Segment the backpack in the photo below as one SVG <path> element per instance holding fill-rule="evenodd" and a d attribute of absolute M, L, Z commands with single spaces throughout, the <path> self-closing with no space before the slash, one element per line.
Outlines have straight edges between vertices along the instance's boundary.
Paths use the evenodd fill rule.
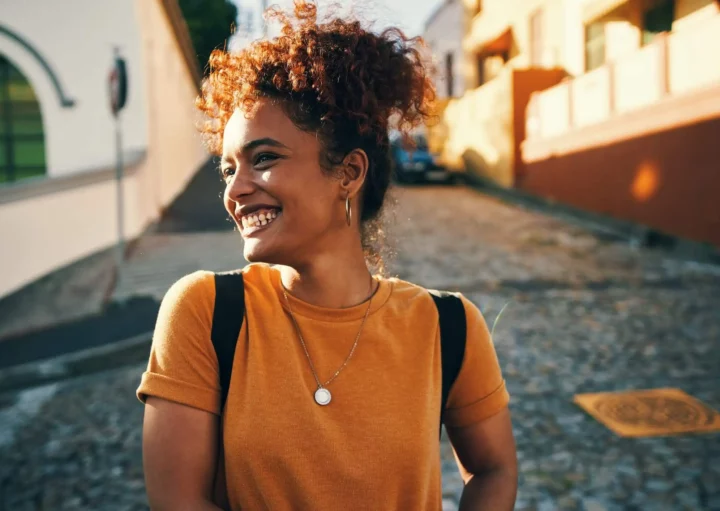
<path fill-rule="evenodd" d="M 211 338 L 218 362 L 221 391 L 221 411 L 224 406 L 229 388 L 236 345 L 244 318 L 244 284 L 242 272 L 215 273 L 214 278 L 216 291 L 212 325 Z M 460 297 L 447 292 L 428 291 L 433 299 L 439 314 L 439 322 L 441 341 L 442 384 L 441 413 L 439 418 L 440 430 L 443 422 L 443 413 L 446 407 L 448 396 L 461 368 L 465 352 L 466 338 L 466 320 L 464 307 Z"/>

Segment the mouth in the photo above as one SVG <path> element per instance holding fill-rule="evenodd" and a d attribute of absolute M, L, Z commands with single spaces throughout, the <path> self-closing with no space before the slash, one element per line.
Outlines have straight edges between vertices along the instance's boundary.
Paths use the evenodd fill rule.
<path fill-rule="evenodd" d="M 237 217 L 241 226 L 241 235 L 247 236 L 266 229 L 282 214 L 280 208 L 263 208 L 251 212 L 241 216 Z"/>

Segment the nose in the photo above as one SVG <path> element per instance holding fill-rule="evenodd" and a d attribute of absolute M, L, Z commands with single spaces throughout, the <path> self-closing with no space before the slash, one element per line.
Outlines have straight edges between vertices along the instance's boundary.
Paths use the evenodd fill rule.
<path fill-rule="evenodd" d="M 252 170 L 243 170 L 242 166 L 239 167 L 227 182 L 225 190 L 225 198 L 236 202 L 244 196 L 252 194 L 255 190 L 256 186 L 253 180 L 253 175 Z"/>

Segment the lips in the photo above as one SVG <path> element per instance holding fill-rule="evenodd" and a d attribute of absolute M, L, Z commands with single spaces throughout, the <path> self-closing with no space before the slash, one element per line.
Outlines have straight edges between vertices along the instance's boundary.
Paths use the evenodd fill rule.
<path fill-rule="evenodd" d="M 242 233 L 245 234 L 258 231 L 267 227 L 275 221 L 281 213 L 280 208 L 268 207 L 263 207 L 259 208 L 247 208 L 244 214 L 237 216 L 238 220 L 242 227 Z"/>

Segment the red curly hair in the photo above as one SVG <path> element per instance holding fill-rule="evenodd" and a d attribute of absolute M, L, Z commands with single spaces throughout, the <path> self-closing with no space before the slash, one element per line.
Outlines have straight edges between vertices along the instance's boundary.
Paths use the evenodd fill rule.
<path fill-rule="evenodd" d="M 221 153 L 223 130 L 237 107 L 249 114 L 257 100 L 268 98 L 277 102 L 297 127 L 317 135 L 322 145 L 321 165 L 324 170 L 330 171 L 353 149 L 364 149 L 370 163 L 362 194 L 361 219 L 364 225 L 378 218 L 389 186 L 392 166 L 390 158 L 388 133 L 391 117 L 399 129 L 405 132 L 429 119 L 435 92 L 429 72 L 417 47 L 422 44 L 420 38 L 408 38 L 399 29 L 388 29 L 379 34 L 364 29 L 358 21 L 337 18 L 320 24 L 315 1 L 296 0 L 292 13 L 270 8 L 265 15 L 280 23 L 280 35 L 274 39 L 256 41 L 236 54 L 215 50 L 209 58 L 210 75 L 204 80 L 197 105 L 206 118 L 202 131 L 209 149 L 216 154 Z"/>

